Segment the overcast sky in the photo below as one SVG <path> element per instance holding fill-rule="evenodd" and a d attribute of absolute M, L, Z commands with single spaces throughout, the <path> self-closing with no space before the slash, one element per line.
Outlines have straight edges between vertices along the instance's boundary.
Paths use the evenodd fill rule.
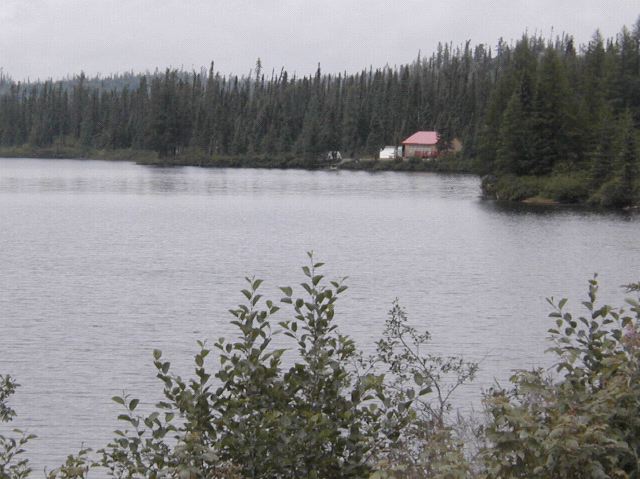
<path fill-rule="evenodd" d="M 324 72 L 355 71 L 370 66 L 398 65 L 412 61 L 420 51 L 429 56 L 439 41 L 459 44 L 467 40 L 494 46 L 500 36 L 508 41 L 517 38 L 526 30 L 548 36 L 565 32 L 573 34 L 579 44 L 587 41 L 598 27 L 606 38 L 617 34 L 623 25 L 633 27 L 640 13 L 640 1 L 634 0 L 339 0 L 0 0 L 0 67 L 17 79 L 59 77 L 84 71 L 88 74 L 152 70 L 169 66 L 199 69 L 213 60 L 221 73 L 247 73 L 259 56 L 267 70 L 284 68 L 302 74 L 313 72 L 319 61 Z"/>

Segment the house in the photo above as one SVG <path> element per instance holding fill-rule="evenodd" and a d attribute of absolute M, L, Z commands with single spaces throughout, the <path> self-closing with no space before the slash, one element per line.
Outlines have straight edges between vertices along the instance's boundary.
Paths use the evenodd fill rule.
<path fill-rule="evenodd" d="M 379 160 L 393 160 L 402 157 L 402 148 L 393 146 L 386 146 L 380 150 L 379 155 Z"/>
<path fill-rule="evenodd" d="M 404 149 L 403 154 L 403 158 L 433 158 L 438 156 L 438 147 L 437 149 L 438 135 L 436 131 L 418 131 L 403 141 L 402 144 Z"/>

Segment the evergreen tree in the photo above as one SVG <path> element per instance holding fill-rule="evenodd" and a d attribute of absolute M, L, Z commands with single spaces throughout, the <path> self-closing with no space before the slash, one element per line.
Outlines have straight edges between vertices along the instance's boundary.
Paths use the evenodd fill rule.
<path fill-rule="evenodd" d="M 567 159 L 568 151 L 567 145 L 568 141 L 567 130 L 568 94 L 569 90 L 566 75 L 557 52 L 549 46 L 542 57 L 539 73 L 534 109 L 533 128 L 535 140 L 536 159 L 529 171 L 534 174 L 541 175 L 550 173 L 555 165 L 559 162 Z"/>
<path fill-rule="evenodd" d="M 502 124 L 500 128 L 499 145 L 497 152 L 496 165 L 496 171 L 508 174 L 525 174 L 531 166 L 534 160 L 533 153 L 530 148 L 532 131 L 530 125 L 530 119 L 526 117 L 519 93 L 515 91 L 510 99 L 503 117 Z"/>

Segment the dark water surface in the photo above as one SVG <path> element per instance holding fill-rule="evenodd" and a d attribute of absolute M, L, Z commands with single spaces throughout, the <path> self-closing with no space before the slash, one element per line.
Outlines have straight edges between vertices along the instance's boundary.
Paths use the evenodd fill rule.
<path fill-rule="evenodd" d="M 415 325 L 433 332 L 433 351 L 461 354 L 482 363 L 478 381 L 462 391 L 455 403 L 463 407 L 478 403 L 481 389 L 506 380 L 514 368 L 551 364 L 544 352 L 549 308 L 544 298 L 568 296 L 574 309 L 585 297 L 587 280 L 598 271 L 603 299 L 620 302 L 624 296 L 618 285 L 640 279 L 640 217 L 562 208 L 507 207 L 481 199 L 477 177 L 428 174 L 176 168 L 168 169 L 99 161 L 0 159 L 0 373 L 11 373 L 22 385 L 13 402 L 20 414 L 14 423 L 39 435 L 29 449 L 38 469 L 56 465 L 83 443 L 95 448 L 103 446 L 117 426 L 118 409 L 109 399 L 125 390 L 149 403 L 158 399 L 162 388 L 153 370 L 151 350 L 161 348 L 180 372 L 188 375 L 197 340 L 232 335 L 227 310 L 240 302 L 244 276 L 255 275 L 266 280 L 264 290 L 279 299 L 275 286 L 300 283 L 307 250 L 315 250 L 330 277 L 348 276 L 349 291 L 338 305 L 337 319 L 342 331 L 352 335 L 363 349 L 370 349 L 381 331 L 393 299 L 398 297 Z"/>

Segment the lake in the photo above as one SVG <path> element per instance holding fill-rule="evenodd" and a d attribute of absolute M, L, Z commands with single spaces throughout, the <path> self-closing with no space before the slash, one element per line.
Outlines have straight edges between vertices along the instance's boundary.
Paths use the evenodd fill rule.
<path fill-rule="evenodd" d="M 545 208 L 502 204 L 482 199 L 477 176 L 420 173 L 174 168 L 146 167 L 124 162 L 57 160 L 0 159 L 0 373 L 14 375 L 22 386 L 12 401 L 19 415 L 12 425 L 25 428 L 39 436 L 28 448 L 37 470 L 58 465 L 83 444 L 95 448 L 103 446 L 118 426 L 118 407 L 109 399 L 124 390 L 147 404 L 159 399 L 162 389 L 152 365 L 152 350 L 159 347 L 180 373 L 189 375 L 197 340 L 234 335 L 227 310 L 241 302 L 245 275 L 263 278 L 265 294 L 280 298 L 277 286 L 300 284 L 308 250 L 313 250 L 330 278 L 348 277 L 349 290 L 337 305 L 336 323 L 366 351 L 372 351 L 395 297 L 406 308 L 411 324 L 433 333 L 432 351 L 481 361 L 477 382 L 460 390 L 455 402 L 460 408 L 478 407 L 481 390 L 497 382 L 505 384 L 513 369 L 552 365 L 545 355 L 549 308 L 545 297 L 570 297 L 569 307 L 575 310 L 586 295 L 587 281 L 598 271 L 603 299 L 619 304 L 625 296 L 619 285 L 640 280 L 640 216 L 563 207 Z"/>

